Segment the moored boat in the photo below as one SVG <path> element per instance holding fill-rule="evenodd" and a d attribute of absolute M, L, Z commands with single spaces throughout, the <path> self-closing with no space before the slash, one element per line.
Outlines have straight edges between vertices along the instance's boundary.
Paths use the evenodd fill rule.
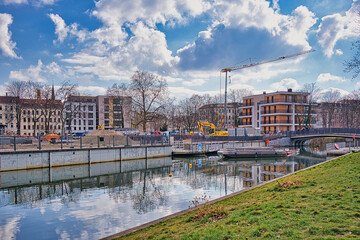
<path fill-rule="evenodd" d="M 258 158 L 277 157 L 286 157 L 287 155 L 286 151 L 270 148 L 225 148 L 218 151 L 218 154 L 226 158 Z"/>

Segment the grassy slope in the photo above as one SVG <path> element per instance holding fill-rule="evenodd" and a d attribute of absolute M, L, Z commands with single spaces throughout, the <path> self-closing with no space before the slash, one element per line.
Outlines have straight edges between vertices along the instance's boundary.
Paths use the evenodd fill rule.
<path fill-rule="evenodd" d="M 332 239 L 345 238 L 360 239 L 360 153 L 349 155 L 298 173 L 292 179 L 301 179 L 302 185 L 281 189 L 276 181 L 211 205 L 211 207 L 222 206 L 227 213 L 226 217 L 217 221 L 212 221 L 205 217 L 197 220 L 192 219 L 196 215 L 196 211 L 191 212 L 157 224 L 123 237 L 122 239 L 246 239 L 261 238 L 278 239 Z"/>

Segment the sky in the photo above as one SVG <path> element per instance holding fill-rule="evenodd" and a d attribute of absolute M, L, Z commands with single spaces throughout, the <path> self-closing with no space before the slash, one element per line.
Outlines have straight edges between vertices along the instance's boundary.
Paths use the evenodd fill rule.
<path fill-rule="evenodd" d="M 305 51 L 311 49 L 317 51 L 296 57 L 230 72 L 228 90 L 245 88 L 256 93 L 278 91 L 285 91 L 289 88 L 300 89 L 306 83 L 316 82 L 323 91 L 339 90 L 343 95 L 360 88 L 360 77 L 352 80 L 352 73 L 344 73 L 344 61 L 349 60 L 354 52 L 351 48 L 353 42 L 360 38 L 360 21 L 357 14 L 360 10 L 360 0 L 185 0 L 81 0 L 0 0 L 0 94 L 4 96 L 8 82 L 19 80 L 24 81 L 30 80 L 50 85 L 54 82 L 58 87 L 65 79 L 77 84 L 82 95 L 100 95 L 106 93 L 106 89 L 116 83 L 128 83 L 135 71 L 142 70 L 154 73 L 166 79 L 172 96 L 178 99 L 189 97 L 193 94 L 224 94 L 224 74 L 219 74 L 222 68 L 260 62 Z"/>

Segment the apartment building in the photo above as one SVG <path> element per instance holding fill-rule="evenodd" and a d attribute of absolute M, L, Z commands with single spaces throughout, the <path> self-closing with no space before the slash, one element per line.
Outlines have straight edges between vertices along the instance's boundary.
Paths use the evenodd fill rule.
<path fill-rule="evenodd" d="M 60 100 L 50 99 L 52 100 L 36 99 L 21 99 L 21 120 L 20 125 L 21 131 L 21 135 L 34 136 L 41 135 L 45 135 L 49 133 L 53 133 L 60 134 L 61 132 L 62 103 Z"/>
<path fill-rule="evenodd" d="M 261 129 L 262 132 L 267 133 L 275 133 L 279 131 L 293 131 L 305 126 L 306 124 L 306 117 L 308 113 L 309 104 L 307 102 L 308 93 L 298 92 L 292 92 L 292 88 L 287 91 L 282 91 L 270 93 L 266 93 L 244 97 L 244 106 L 241 107 L 241 116 L 238 117 L 241 119 L 240 127 L 249 128 L 256 128 Z"/>
<path fill-rule="evenodd" d="M 64 119 L 66 119 L 65 128 L 66 132 L 77 133 L 86 133 L 96 129 L 96 120 L 97 98 L 90 96 L 70 96 L 65 103 L 65 110 L 64 115 L 65 113 Z"/>
<path fill-rule="evenodd" d="M 4 96 L 0 96 L 0 126 L 1 124 L 2 133 L 14 134 L 17 132 L 16 121 L 16 116 L 15 118 L 16 113 L 15 109 L 16 105 L 16 101 L 17 102 L 19 98 L 17 97 Z"/>
<path fill-rule="evenodd" d="M 97 125 L 102 125 L 105 129 L 109 129 L 132 128 L 132 98 L 124 95 L 124 96 L 96 96 L 97 106 L 96 104 L 97 112 Z"/>
<path fill-rule="evenodd" d="M 216 126 L 220 126 L 220 124 L 221 120 L 223 125 L 224 123 L 224 104 L 222 103 L 215 103 L 213 104 L 208 104 L 204 105 L 199 108 L 199 113 L 200 121 L 203 121 L 212 123 L 216 125 Z M 240 103 L 228 103 L 227 106 L 227 126 L 230 127 L 236 127 L 238 124 L 239 107 L 243 104 Z"/>

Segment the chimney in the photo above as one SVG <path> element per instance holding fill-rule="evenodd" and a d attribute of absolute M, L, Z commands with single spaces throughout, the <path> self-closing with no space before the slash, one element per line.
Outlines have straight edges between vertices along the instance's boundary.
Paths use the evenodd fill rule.
<path fill-rule="evenodd" d="M 263 91 L 263 94 L 266 94 L 266 91 Z"/>
<path fill-rule="evenodd" d="M 8 93 L 6 91 L 6 96 L 8 96 Z"/>
<path fill-rule="evenodd" d="M 36 89 L 37 99 L 38 100 L 42 99 L 41 98 L 41 90 L 40 89 Z"/>
<path fill-rule="evenodd" d="M 292 88 L 288 88 L 288 92 L 292 92 Z"/>

